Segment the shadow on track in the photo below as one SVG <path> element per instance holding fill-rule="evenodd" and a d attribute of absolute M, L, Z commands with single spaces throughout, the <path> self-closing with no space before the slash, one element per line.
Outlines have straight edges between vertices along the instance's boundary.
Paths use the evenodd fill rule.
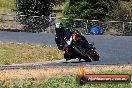
<path fill-rule="evenodd" d="M 86 61 L 66 61 L 62 63 L 84 63 L 85 62 L 86 64 Z"/>

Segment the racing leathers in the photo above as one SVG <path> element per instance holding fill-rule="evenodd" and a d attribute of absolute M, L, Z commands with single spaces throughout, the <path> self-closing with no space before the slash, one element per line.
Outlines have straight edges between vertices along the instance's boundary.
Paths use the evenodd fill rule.
<path fill-rule="evenodd" d="M 75 33 L 77 35 L 78 39 L 76 42 L 76 45 L 83 47 L 85 49 L 85 53 L 88 53 L 88 51 L 90 47 L 90 45 L 86 39 L 79 31 L 65 30 L 65 32 L 61 33 L 57 33 L 55 36 L 55 40 L 59 50 L 63 50 L 63 45 L 64 37 L 63 36 L 67 35 L 65 34 L 70 34 L 68 35 Z M 64 56 L 65 60 L 66 58 L 67 60 L 72 58 L 73 60 L 74 56 L 72 56 L 69 52 L 65 52 Z"/>

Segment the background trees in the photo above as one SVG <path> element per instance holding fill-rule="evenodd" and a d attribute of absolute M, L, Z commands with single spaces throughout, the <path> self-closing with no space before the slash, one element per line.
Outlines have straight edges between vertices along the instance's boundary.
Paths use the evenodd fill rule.
<path fill-rule="evenodd" d="M 61 5 L 63 1 L 64 2 L 66 0 L 17 0 L 17 5 L 16 3 L 17 11 L 19 14 L 34 16 L 41 16 L 42 15 L 47 16 L 51 14 L 51 12 L 53 5 L 59 5 L 57 4 Z"/>
<path fill-rule="evenodd" d="M 49 16 L 50 16 L 52 9 L 53 6 L 56 5 L 60 5 L 66 0 L 17 0 L 16 3 L 17 1 L 16 5 L 17 13 L 20 15 L 26 15 L 24 16 L 19 16 L 18 20 L 23 24 L 24 24 L 24 29 L 27 31 L 37 32 L 38 31 L 43 31 L 43 29 L 47 29 L 45 28 L 49 27 L 50 18 L 46 18 Z"/>
<path fill-rule="evenodd" d="M 26 17 L 21 19 L 20 22 L 23 22 L 21 23 L 25 24 L 25 29 L 29 28 L 33 30 L 37 28 L 38 29 L 44 27 L 43 29 L 47 28 L 49 25 L 49 18 L 45 18 L 50 15 L 54 5 L 62 5 L 64 1 L 65 3 L 66 1 L 65 6 L 62 15 L 67 18 L 79 18 L 91 20 L 111 20 L 126 21 L 130 21 L 132 17 L 128 13 L 132 11 L 126 11 L 126 9 L 123 9 L 119 7 L 118 2 L 119 4 L 118 0 L 17 0 L 17 10 L 18 14 L 26 15 Z M 40 16 L 40 18 L 31 18 L 31 16 Z M 42 17 L 43 15 L 44 17 L 44 18 Z"/>
<path fill-rule="evenodd" d="M 113 7 L 115 4 L 116 3 L 112 0 L 69 0 L 69 1 L 66 6 L 63 12 L 63 16 L 65 17 L 72 18 L 79 18 L 94 19 L 98 19 L 102 20 L 106 15 L 107 17 L 108 11 L 108 9 Z"/>

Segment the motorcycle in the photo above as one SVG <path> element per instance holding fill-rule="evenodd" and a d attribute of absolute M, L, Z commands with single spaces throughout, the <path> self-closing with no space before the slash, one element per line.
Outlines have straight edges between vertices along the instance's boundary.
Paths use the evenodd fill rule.
<path fill-rule="evenodd" d="M 86 61 L 87 62 L 91 62 L 91 60 L 95 61 L 99 61 L 99 54 L 95 51 L 96 47 L 95 49 L 94 44 L 90 44 L 90 49 L 88 49 L 88 53 L 86 53 L 85 49 L 82 47 L 76 44 L 77 40 L 78 42 L 78 37 L 75 33 L 71 33 L 73 34 L 67 35 L 65 36 L 64 39 L 63 45 L 61 45 L 63 51 L 65 51 L 64 58 L 67 60 L 75 59 L 78 58 L 80 62 L 81 58 L 82 59 Z"/>

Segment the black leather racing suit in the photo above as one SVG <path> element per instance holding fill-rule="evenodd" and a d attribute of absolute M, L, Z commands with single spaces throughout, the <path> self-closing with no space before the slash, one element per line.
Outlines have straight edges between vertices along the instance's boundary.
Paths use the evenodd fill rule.
<path fill-rule="evenodd" d="M 55 41 L 57 45 L 59 50 L 62 50 L 63 48 L 63 43 L 64 39 L 63 41 L 64 37 L 62 37 L 66 34 L 72 34 L 74 32 L 78 37 L 78 42 L 77 40 L 76 44 L 81 46 L 82 47 L 86 49 L 86 53 L 87 53 L 89 48 L 90 48 L 90 46 L 88 42 L 84 36 L 78 31 L 67 30 L 66 29 L 64 33 L 57 33 L 55 36 Z M 68 60 L 68 59 L 72 58 L 72 59 L 75 57 L 70 54 L 71 53 L 65 52 L 64 57 L 64 58 Z"/>

